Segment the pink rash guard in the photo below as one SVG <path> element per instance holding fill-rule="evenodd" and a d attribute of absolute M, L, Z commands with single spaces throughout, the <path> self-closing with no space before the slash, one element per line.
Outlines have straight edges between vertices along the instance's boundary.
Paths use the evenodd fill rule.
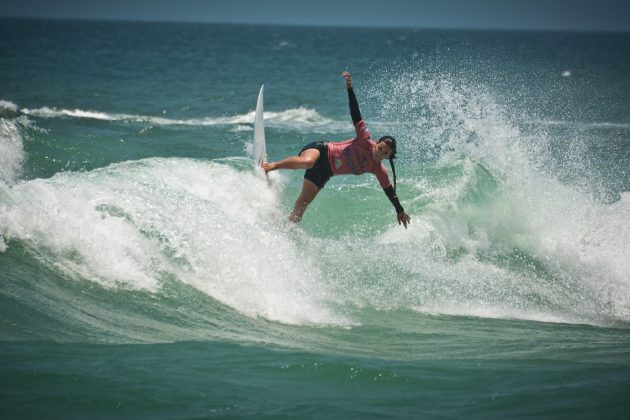
<path fill-rule="evenodd" d="M 349 174 L 360 175 L 366 172 L 373 173 L 377 178 L 382 188 L 385 189 L 392 185 L 387 174 L 387 170 L 383 164 L 374 160 L 371 153 L 376 144 L 370 137 L 370 133 L 366 126 L 364 121 L 361 120 L 354 125 L 356 133 L 356 138 L 340 142 L 331 142 L 327 143 L 329 164 L 332 171 L 333 175 L 342 175 Z"/>

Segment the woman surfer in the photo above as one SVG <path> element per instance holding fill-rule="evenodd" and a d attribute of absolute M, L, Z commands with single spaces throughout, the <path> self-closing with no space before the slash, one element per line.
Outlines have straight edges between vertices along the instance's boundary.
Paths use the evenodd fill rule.
<path fill-rule="evenodd" d="M 301 219 L 307 207 L 332 176 L 350 174 L 360 175 L 366 172 L 374 173 L 385 193 L 396 210 L 398 223 L 407 228 L 410 218 L 403 209 L 396 194 L 396 176 L 394 162 L 396 155 L 396 140 L 390 136 L 381 137 L 377 142 L 371 140 L 369 132 L 361 116 L 357 100 L 354 94 L 351 75 L 346 70 L 341 74 L 344 78 L 349 97 L 350 112 L 357 136 L 353 139 L 340 142 L 316 142 L 306 145 L 297 156 L 287 158 L 277 162 L 271 162 L 263 164 L 263 168 L 267 172 L 279 169 L 306 169 L 302 189 L 289 219 L 297 224 Z M 389 158 L 394 178 L 394 186 L 390 181 L 382 161 Z"/>

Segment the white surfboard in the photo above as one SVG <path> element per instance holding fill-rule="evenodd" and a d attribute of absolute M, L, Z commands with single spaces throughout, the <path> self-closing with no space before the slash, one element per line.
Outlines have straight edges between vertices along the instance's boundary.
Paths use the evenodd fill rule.
<path fill-rule="evenodd" d="M 264 85 L 262 85 L 259 92 L 255 114 L 253 149 L 253 157 L 256 167 L 260 167 L 262 164 L 267 162 L 265 137 L 264 122 L 264 116 L 263 95 Z"/>

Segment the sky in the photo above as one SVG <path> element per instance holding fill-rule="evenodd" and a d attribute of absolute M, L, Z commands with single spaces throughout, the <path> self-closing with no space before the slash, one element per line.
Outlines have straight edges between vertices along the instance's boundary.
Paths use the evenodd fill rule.
<path fill-rule="evenodd" d="M 536 30 L 619 31 L 630 32 L 630 0 L 312 0 L 308 1 L 298 0 L 0 0 L 0 17 L 36 17 L 40 18 L 204 22 L 341 26 L 485 29 Z"/>

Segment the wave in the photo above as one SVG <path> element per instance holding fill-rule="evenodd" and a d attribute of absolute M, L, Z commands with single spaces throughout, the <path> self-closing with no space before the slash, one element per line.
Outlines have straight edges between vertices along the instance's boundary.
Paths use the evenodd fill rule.
<path fill-rule="evenodd" d="M 26 115 L 43 118 L 58 118 L 62 117 L 71 118 L 91 119 L 103 121 L 117 121 L 146 123 L 161 126 L 177 125 L 192 126 L 213 126 L 232 125 L 236 126 L 241 130 L 245 127 L 252 129 L 254 118 L 254 111 L 238 115 L 222 117 L 213 117 L 182 119 L 178 119 L 155 116 L 118 113 L 109 113 L 91 110 L 57 108 L 53 107 L 42 107 L 34 109 L 20 108 L 19 112 Z M 277 112 L 269 111 L 264 112 L 265 124 L 270 127 L 288 128 L 313 131 L 323 131 L 347 129 L 348 124 L 339 124 L 328 118 L 324 117 L 312 109 L 300 107 Z M 10 103 L 13 110 L 17 111 L 17 105 Z"/>
<path fill-rule="evenodd" d="M 402 140 L 407 143 L 407 152 L 419 161 L 428 152 L 435 153 L 437 181 L 422 177 L 416 181 L 413 197 L 423 205 L 423 236 L 436 240 L 416 245 L 429 246 L 442 256 L 455 259 L 454 264 L 436 265 L 429 260 L 421 262 L 442 275 L 450 273 L 451 290 L 434 291 L 443 299 L 431 299 L 416 307 L 425 307 L 432 313 L 439 306 L 441 313 L 477 314 L 481 313 L 520 318 L 592 323 L 630 320 L 630 230 L 625 223 L 630 211 L 627 193 L 621 193 L 621 199 L 612 204 L 603 203 L 594 198 L 590 190 L 563 183 L 559 178 L 557 168 L 551 166 L 549 142 L 554 142 L 545 131 L 520 131 L 518 122 L 487 88 L 465 85 L 456 81 L 426 77 L 421 71 L 381 81 L 377 95 L 383 121 L 398 118 L 417 122 Z M 583 172 L 588 170 L 588 162 L 575 154 L 573 166 Z M 453 279 L 461 279 L 465 284 L 452 285 Z M 446 174 L 453 176 L 449 183 L 444 180 Z"/>
<path fill-rule="evenodd" d="M 630 129 L 630 123 L 608 122 L 603 121 L 599 122 L 595 121 L 591 122 L 569 121 L 557 120 L 529 120 L 525 122 L 528 124 L 566 127 L 581 129 L 585 130 L 594 129 L 619 129 L 626 130 Z"/>
<path fill-rule="evenodd" d="M 42 264 L 74 282 L 81 291 L 78 298 L 94 284 L 108 292 L 114 310 L 141 324 L 158 322 L 138 313 L 134 301 L 144 300 L 159 306 L 149 312 L 166 323 L 155 336 L 170 340 L 199 334 L 198 322 L 214 334 L 226 334 L 260 318 L 285 324 L 350 326 L 372 322 L 370 310 L 391 313 L 410 310 L 425 313 L 606 325 L 630 322 L 627 278 L 630 271 L 627 246 L 630 230 L 623 225 L 630 214 L 630 194 L 611 207 L 594 203 L 570 210 L 579 196 L 556 195 L 553 201 L 541 201 L 502 187 L 495 176 L 479 162 L 466 160 L 432 170 L 452 172 L 432 185 L 422 178 L 407 179 L 401 186 L 401 194 L 412 198 L 407 205 L 414 221 L 407 231 L 390 221 L 381 233 L 320 238 L 287 223 L 281 200 L 284 181 L 278 178 L 271 190 L 244 157 L 210 162 L 176 158 L 123 162 L 89 172 L 61 173 L 50 178 L 24 181 L 0 193 L 0 234 L 4 239 L 3 253 L 14 247 L 24 247 Z M 102 317 L 103 336 L 122 335 L 127 339 L 150 338 L 134 329 L 121 328 L 121 318 Z M 192 303 L 200 299 L 184 289 L 189 288 L 215 302 L 212 314 Z M 378 216 L 369 214 L 356 230 L 369 229 Z M 270 324 L 248 326 L 243 334 L 252 337 L 257 328 L 274 329 Z M 379 193 L 367 185 L 355 187 L 359 194 Z M 326 223 L 336 219 L 333 213 L 324 212 L 319 217 Z M 53 287 L 52 296 L 66 295 L 66 287 Z M 49 312 L 59 312 L 54 300 L 51 296 Z M 64 310 L 59 316 L 84 313 Z M 62 320 L 73 328 L 77 320 Z M 220 319 L 222 332 L 215 329 Z"/>
<path fill-rule="evenodd" d="M 0 99 L 0 114 L 5 113 L 3 112 L 8 111 L 12 113 L 17 113 L 18 111 L 18 106 L 14 103 L 10 101 Z"/>
<path fill-rule="evenodd" d="M 237 336 L 244 323 L 249 337 L 275 329 L 274 324 L 342 326 L 373 323 L 374 311 L 384 314 L 415 312 L 628 327 L 630 317 L 630 194 L 624 193 L 612 204 L 599 202 L 582 189 L 562 183 L 546 165 L 546 133 L 523 132 L 488 91 L 443 80 L 428 79 L 419 73 L 381 82 L 382 121 L 414 120 L 401 140 L 408 163 L 399 166 L 399 194 L 413 221 L 408 231 L 403 229 L 378 205 L 362 206 L 359 218 L 349 204 L 353 199 L 361 205 L 383 195 L 372 184 L 343 180 L 352 188 L 326 188 L 327 205 L 310 212 L 308 222 L 300 228 L 286 224 L 286 196 L 298 193 L 280 175 L 272 189 L 244 157 L 209 161 L 176 158 L 129 161 L 90 171 L 58 173 L 49 179 L 24 180 L 9 187 L 0 183 L 0 229 L 4 253 L 24 246 L 37 262 L 78 285 L 79 299 L 95 287 L 111 293 L 108 300 L 121 317 L 110 320 L 104 315 L 99 322 L 106 335 L 123 335 L 128 339 L 150 336 L 137 331 L 151 324 L 151 332 L 167 330 L 166 339 L 190 339 L 192 332 L 210 329 Z M 49 312 L 60 318 L 70 316 L 54 303 L 67 287 L 52 287 Z M 135 299 L 158 305 L 149 315 L 136 313 Z M 308 226 L 331 226 L 332 234 L 311 234 Z M 121 330 L 122 320 L 139 320 L 137 328 Z M 210 314 L 197 307 L 199 301 L 216 309 Z M 61 321 L 72 329 L 78 319 Z M 420 159 L 430 150 L 437 159 Z M 153 316 L 165 320 L 156 326 Z"/>
<path fill-rule="evenodd" d="M 296 267 L 295 262 L 300 259 L 289 238 L 289 232 L 272 226 L 277 197 L 266 185 L 266 179 L 250 171 L 243 173 L 223 164 L 182 159 L 148 159 L 118 164 L 85 173 L 60 173 L 50 178 L 22 182 L 5 191 L 10 200 L 2 204 L 0 216 L 0 233 L 9 245 L 16 240 L 34 250 L 38 258 L 70 278 L 96 283 L 105 288 L 143 291 L 156 294 L 172 277 L 205 293 L 218 301 L 252 317 L 259 316 L 288 323 L 335 323 L 338 319 L 314 303 L 323 299 L 307 269 L 308 260 Z M 248 168 L 250 161 L 241 158 Z"/>
<path fill-rule="evenodd" d="M 18 126 L 18 122 L 0 118 L 0 182 L 4 182 L 8 184 L 12 184 L 16 182 L 20 174 L 25 155 L 23 147 L 23 141 Z"/>

